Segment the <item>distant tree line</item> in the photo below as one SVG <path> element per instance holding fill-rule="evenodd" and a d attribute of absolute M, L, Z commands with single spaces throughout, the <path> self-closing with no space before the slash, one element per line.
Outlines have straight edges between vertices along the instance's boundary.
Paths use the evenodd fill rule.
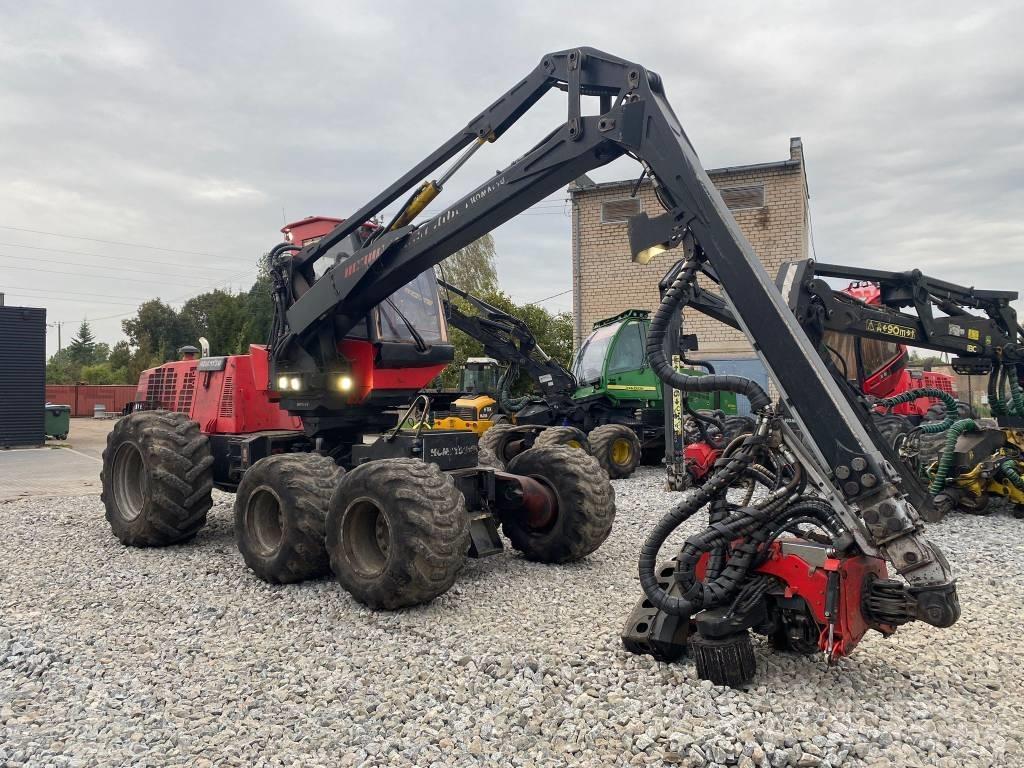
<path fill-rule="evenodd" d="M 159 299 L 150 300 L 140 305 L 134 316 L 122 321 L 122 329 L 127 338 L 111 346 L 97 341 L 88 322 L 83 321 L 75 337 L 68 346 L 51 357 L 47 365 L 47 383 L 134 384 L 143 370 L 177 359 L 177 350 L 184 345 L 197 345 L 200 335 L 208 339 L 212 354 L 221 355 L 247 352 L 250 343 L 265 343 L 269 336 L 273 312 L 269 277 L 262 268 L 260 275 L 248 291 L 237 293 L 215 290 L 191 298 L 178 310 Z M 517 305 L 499 288 L 495 264 L 494 238 L 486 236 L 446 259 L 439 271 L 448 282 L 479 297 L 527 323 L 545 352 L 568 366 L 572 353 L 572 316 L 568 313 L 553 314 L 534 304 Z M 442 374 L 437 384 L 452 388 L 458 384 L 461 364 L 469 357 L 483 356 L 482 346 L 453 327 L 450 334 L 457 358 Z M 524 380 L 518 389 L 526 389 L 529 383 Z"/>

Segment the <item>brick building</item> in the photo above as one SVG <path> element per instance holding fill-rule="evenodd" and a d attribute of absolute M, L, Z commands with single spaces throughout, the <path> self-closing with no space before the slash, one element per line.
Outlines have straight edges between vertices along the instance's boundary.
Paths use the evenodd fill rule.
<path fill-rule="evenodd" d="M 593 322 L 630 308 L 655 309 L 659 299 L 657 283 L 676 257 L 673 252 L 656 257 L 649 265 L 631 264 L 625 220 L 643 210 L 653 217 L 663 212 L 649 181 L 642 183 L 635 198 L 630 197 L 635 180 L 595 183 L 584 176 L 569 188 L 572 205 L 574 316 L 576 345 L 590 332 Z M 781 263 L 808 257 L 808 192 L 800 138 L 791 138 L 787 160 L 711 170 L 707 171 L 773 280 Z M 715 361 L 722 372 L 741 373 L 767 383 L 764 371 L 743 334 L 689 310 L 684 317 L 686 333 L 698 333 L 700 348 L 699 357 Z"/>

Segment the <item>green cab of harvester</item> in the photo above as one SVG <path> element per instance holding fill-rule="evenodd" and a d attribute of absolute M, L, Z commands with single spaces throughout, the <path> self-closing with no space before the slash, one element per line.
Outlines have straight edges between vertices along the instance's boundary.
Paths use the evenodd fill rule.
<path fill-rule="evenodd" d="M 648 310 L 629 309 L 613 317 L 597 321 L 591 334 L 585 339 L 575 357 L 572 371 L 579 385 L 574 395 L 577 400 L 603 395 L 624 407 L 634 407 L 640 409 L 659 409 L 663 407 L 661 382 L 647 364 L 645 349 L 650 320 Z M 737 413 L 735 393 L 695 393 L 689 396 L 690 406 L 695 410 L 718 408 L 730 416 Z M 704 370 L 683 368 L 684 372 L 694 375 L 702 375 Z"/>

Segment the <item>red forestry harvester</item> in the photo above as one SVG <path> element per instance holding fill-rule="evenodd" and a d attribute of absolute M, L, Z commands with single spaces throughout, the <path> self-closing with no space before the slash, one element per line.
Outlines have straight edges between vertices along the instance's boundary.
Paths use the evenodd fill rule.
<path fill-rule="evenodd" d="M 925 537 L 920 518 L 839 377 L 834 376 L 799 317 L 785 303 L 709 178 L 670 105 L 660 76 L 639 65 L 587 47 L 546 54 L 531 72 L 415 167 L 314 243 L 282 243 L 269 253 L 276 316 L 267 346 L 246 355 L 175 363 L 147 374 L 146 397 L 164 408 L 131 413 L 116 425 L 104 456 L 103 489 L 108 518 L 117 535 L 128 544 L 160 545 L 189 539 L 204 523 L 214 485 L 235 491 L 236 536 L 248 565 L 268 580 L 291 581 L 331 569 L 352 594 L 373 606 L 392 607 L 422 602 L 448 589 L 467 552 L 485 554 L 501 546 L 497 526 L 529 557 L 546 562 L 570 561 L 594 551 L 608 535 L 614 512 L 613 487 L 592 456 L 564 447 L 530 448 L 511 460 L 505 472 L 480 466 L 475 433 L 426 429 L 427 407 L 404 406 L 453 354 L 432 270 L 443 259 L 591 170 L 628 155 L 653 179 L 662 211 L 643 211 L 629 220 L 630 251 L 638 262 L 672 250 L 680 254 L 646 336 L 647 363 L 665 385 L 687 392 L 726 390 L 749 398 L 757 425 L 698 490 L 663 517 L 642 546 L 637 569 L 644 595 L 625 631 L 627 647 L 670 657 L 692 647 L 700 675 L 721 682 L 745 682 L 754 671 L 750 629 L 778 635 L 796 649 L 820 648 L 831 660 L 849 652 L 867 627 L 887 632 L 911 620 L 947 627 L 960 616 L 955 581 L 942 552 Z M 700 297 L 699 273 L 719 282 L 732 301 L 713 310 L 747 332 L 801 427 L 797 436 L 761 386 L 737 375 L 691 376 L 672 370 L 669 326 Z M 566 92 L 567 119 L 501 171 L 421 224 L 416 219 L 473 152 L 498 139 L 545 94 L 555 89 Z M 683 546 L 668 577 L 658 563 L 660 548 L 677 527 L 706 507 L 710 518 Z M 407 200 L 385 226 L 367 225 L 400 199 Z M 760 497 L 738 492 L 751 481 L 766 486 Z M 450 169 L 432 181 L 422 182 L 447 162 Z M 1004 340 L 999 350 L 1016 353 L 1015 341 Z M 844 317 L 829 310 L 828 323 Z"/>

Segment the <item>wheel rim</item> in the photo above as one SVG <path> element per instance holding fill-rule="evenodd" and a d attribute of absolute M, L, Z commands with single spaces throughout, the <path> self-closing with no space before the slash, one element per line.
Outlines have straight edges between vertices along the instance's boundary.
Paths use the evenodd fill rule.
<path fill-rule="evenodd" d="M 114 478 L 113 491 L 119 516 L 126 521 L 134 521 L 142 514 L 148 492 L 148 476 L 141 452 L 133 443 L 124 443 L 117 450 L 114 460 L 113 474 Z"/>
<path fill-rule="evenodd" d="M 262 557 L 272 556 L 280 549 L 283 538 L 283 520 L 282 507 L 279 497 L 268 487 L 259 487 L 249 495 L 245 516 L 247 533 L 254 550 Z"/>
<path fill-rule="evenodd" d="M 627 466 L 631 461 L 633 452 L 632 446 L 628 440 L 624 438 L 620 438 L 613 441 L 611 448 L 611 461 L 618 466 Z"/>
<path fill-rule="evenodd" d="M 534 489 L 527 488 L 523 501 L 526 512 L 524 520 L 528 529 L 533 532 L 541 533 L 551 529 L 558 520 L 559 512 L 559 497 L 556 489 L 545 477 L 535 474 L 525 476 L 537 483 L 539 487 Z M 531 489 L 540 493 L 530 493 Z"/>
<path fill-rule="evenodd" d="M 380 575 L 385 569 L 390 548 L 390 530 L 387 519 L 382 510 L 373 500 L 364 497 L 353 501 L 346 510 L 342 526 L 341 539 L 345 554 L 352 567 L 359 575 L 370 578 Z"/>

